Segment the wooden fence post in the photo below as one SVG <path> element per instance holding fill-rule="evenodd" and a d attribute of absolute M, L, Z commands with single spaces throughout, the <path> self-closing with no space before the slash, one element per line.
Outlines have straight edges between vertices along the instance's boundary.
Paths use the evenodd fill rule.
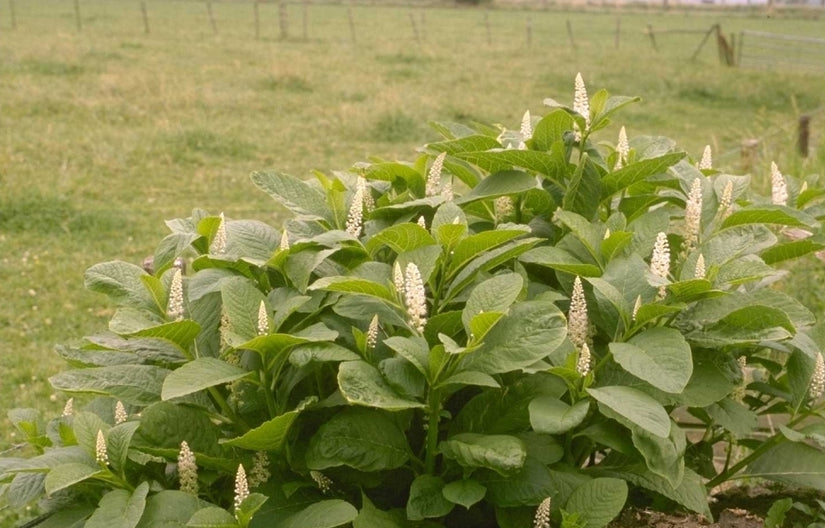
<path fill-rule="evenodd" d="M 416 43 L 420 43 L 421 41 L 414 13 L 410 11 L 409 16 L 414 38 L 416 42 Z"/>
<path fill-rule="evenodd" d="M 74 0 L 74 9 L 75 13 L 76 27 L 78 32 L 82 31 L 82 18 L 81 16 L 79 0 Z"/>
<path fill-rule="evenodd" d="M 281 0 L 279 3 L 279 17 L 280 37 L 282 40 L 286 40 L 289 34 L 288 11 L 288 7 L 285 0 Z"/>
<path fill-rule="evenodd" d="M 213 34 L 217 35 L 218 31 L 212 8 L 212 0 L 206 0 L 206 4 L 207 12 L 209 20 L 213 33 Z"/>
<path fill-rule="evenodd" d="M 654 50 L 658 52 L 658 47 L 655 38 L 655 34 L 651 24 L 649 24 L 648 23 L 646 32 L 650 38 L 651 44 Z"/>
<path fill-rule="evenodd" d="M 259 4 L 259 0 L 254 0 L 253 3 L 254 27 L 255 35 L 255 39 L 258 40 L 260 39 L 260 25 Z"/>
<path fill-rule="evenodd" d="M 577 45 L 576 45 L 573 32 L 572 25 L 569 19 L 567 19 L 566 22 L 567 33 L 572 49 L 576 50 L 577 49 Z"/>
<path fill-rule="evenodd" d="M 303 40 L 308 40 L 308 0 L 304 0 L 302 7 L 302 32 Z"/>
<path fill-rule="evenodd" d="M 799 117 L 798 130 L 798 149 L 801 156 L 806 158 L 809 154 L 810 124 L 810 115 L 802 115 Z"/>
<path fill-rule="evenodd" d="M 701 50 L 704 46 L 711 35 L 715 31 L 716 25 L 710 27 L 710 28 L 703 38 L 699 45 L 696 49 L 691 57 L 691 61 L 695 60 Z"/>
<path fill-rule="evenodd" d="M 489 18 L 489 11 L 485 9 L 484 16 L 484 22 L 486 30 L 487 44 L 490 45 L 492 44 L 492 39 L 490 23 Z"/>
<path fill-rule="evenodd" d="M 17 30 L 16 15 L 16 9 L 15 0 L 9 0 L 10 20 L 12 30 Z"/>
<path fill-rule="evenodd" d="M 150 28 L 148 14 L 148 8 L 146 4 L 145 0 L 141 0 L 140 4 L 141 12 L 144 28 L 144 33 L 148 36 L 150 33 Z"/>
<path fill-rule="evenodd" d="M 354 17 L 351 5 L 347 7 L 347 12 L 349 25 L 351 36 L 351 40 L 354 45 L 357 41 L 356 34 L 356 29 L 355 24 Z"/>
<path fill-rule="evenodd" d="M 740 153 L 740 158 L 743 172 L 749 172 L 755 165 L 757 160 L 759 147 L 760 143 L 758 139 L 744 139 L 741 144 Z"/>

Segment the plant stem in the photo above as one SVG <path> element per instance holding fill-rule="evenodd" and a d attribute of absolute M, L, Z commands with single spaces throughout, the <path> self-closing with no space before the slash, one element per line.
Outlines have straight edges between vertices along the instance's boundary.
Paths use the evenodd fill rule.
<path fill-rule="evenodd" d="M 425 473 L 429 475 L 434 474 L 436 452 L 438 445 L 438 437 L 441 405 L 440 396 L 440 391 L 436 389 L 430 388 L 428 396 L 428 408 L 427 431 L 425 451 Z"/>

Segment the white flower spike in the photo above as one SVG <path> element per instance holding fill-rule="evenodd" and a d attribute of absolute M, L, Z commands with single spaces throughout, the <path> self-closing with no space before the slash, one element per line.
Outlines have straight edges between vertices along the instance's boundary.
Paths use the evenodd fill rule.
<path fill-rule="evenodd" d="M 780 172 L 776 163 L 772 161 L 771 166 L 771 179 L 772 201 L 773 205 L 787 205 L 788 197 L 787 185 L 784 177 L 781 172 Z"/>
<path fill-rule="evenodd" d="M 345 229 L 347 233 L 354 237 L 358 238 L 360 236 L 363 222 L 364 202 L 364 197 L 365 189 L 362 187 L 357 187 L 352 199 L 348 215 Z"/>
<path fill-rule="evenodd" d="M 618 140 L 616 149 L 617 157 L 616 163 L 613 170 L 620 170 L 628 163 L 629 147 L 626 130 L 624 126 L 622 126 L 619 132 Z"/>
<path fill-rule="evenodd" d="M 587 343 L 584 343 L 581 348 L 577 361 L 576 369 L 579 374 L 584 377 L 590 372 L 591 368 L 591 353 Z"/>
<path fill-rule="evenodd" d="M 262 299 L 259 306 L 257 321 L 257 326 L 256 330 L 258 335 L 268 335 L 270 331 L 268 313 L 268 311 L 265 303 Z"/>
<path fill-rule="evenodd" d="M 656 276 L 665 279 L 668 277 L 670 264 L 670 252 L 667 237 L 664 232 L 659 232 L 653 250 L 650 266 L 650 271 Z M 666 290 L 665 286 L 660 286 L 658 291 L 657 300 L 662 300 L 666 295 Z"/>
<path fill-rule="evenodd" d="M 184 312 L 184 305 L 183 288 L 182 273 L 179 268 L 175 268 L 170 287 L 167 308 L 167 316 L 173 321 L 179 321 L 183 320 Z"/>
<path fill-rule="evenodd" d="M 533 132 L 531 117 L 529 110 L 528 110 L 523 114 L 520 131 L 522 138 L 522 142 L 526 142 L 532 138 Z"/>
<path fill-rule="evenodd" d="M 696 263 L 695 267 L 694 278 L 698 279 L 702 279 L 706 278 L 706 269 L 704 256 L 701 254 L 699 254 Z"/>
<path fill-rule="evenodd" d="M 197 467 L 195 455 L 191 450 L 186 441 L 182 441 L 180 447 L 177 466 L 180 489 L 182 492 L 197 496 L 199 491 Z"/>
<path fill-rule="evenodd" d="M 581 73 L 577 73 L 574 88 L 574 97 L 573 110 L 585 118 L 585 133 L 590 127 L 590 110 L 588 97 L 585 84 L 581 75 Z M 578 125 L 574 125 L 575 136 L 577 141 L 581 141 L 582 137 L 582 131 L 578 129 Z"/>
<path fill-rule="evenodd" d="M 106 440 L 102 430 L 98 430 L 96 438 L 95 449 L 95 459 L 98 464 L 104 465 L 108 465 L 109 461 L 108 456 Z"/>
<path fill-rule="evenodd" d="M 242 464 L 238 468 L 235 479 L 234 498 L 233 505 L 237 518 L 237 512 L 241 505 L 249 495 L 249 487 L 246 473 Z"/>
<path fill-rule="evenodd" d="M 446 157 L 446 152 L 442 152 L 434 160 L 430 168 L 426 182 L 425 189 L 425 196 L 430 197 L 438 195 L 441 187 L 441 177 L 444 161 Z"/>
<path fill-rule="evenodd" d="M 127 421 L 128 415 L 122 402 L 117 400 L 115 407 L 114 413 L 115 425 L 118 425 Z"/>
<path fill-rule="evenodd" d="M 550 523 L 551 497 L 547 497 L 541 502 L 536 511 L 533 528 L 550 528 Z"/>
<path fill-rule="evenodd" d="M 812 399 L 817 400 L 825 393 L 825 362 L 821 353 L 817 353 L 814 371 L 811 381 L 809 392 Z"/>
<path fill-rule="evenodd" d="M 62 416 L 65 417 L 69 417 L 74 415 L 73 402 L 73 398 L 69 398 L 66 402 L 64 408 L 62 412 Z"/>
<path fill-rule="evenodd" d="M 582 283 L 580 277 L 576 276 L 573 287 L 568 315 L 568 336 L 573 344 L 578 348 L 582 348 L 586 343 L 588 335 L 589 325 L 587 306 Z"/>
<path fill-rule="evenodd" d="M 712 151 L 710 145 L 706 145 L 704 149 L 703 154 L 699 163 L 697 167 L 701 170 L 708 170 L 712 169 Z"/>
<path fill-rule="evenodd" d="M 732 212 L 733 201 L 732 203 L 733 181 L 728 181 L 723 190 L 722 196 L 719 203 L 718 213 L 721 220 L 724 221 Z"/>
<path fill-rule="evenodd" d="M 226 253 L 227 238 L 225 217 L 222 211 L 219 216 L 219 223 L 210 248 L 210 253 L 217 255 L 221 255 Z"/>
<path fill-rule="evenodd" d="M 408 263 L 405 271 L 404 292 L 407 311 L 410 325 L 420 333 L 423 333 L 427 320 L 426 293 L 420 272 L 417 266 L 413 263 Z"/>
<path fill-rule="evenodd" d="M 271 473 L 269 469 L 270 460 L 266 452 L 262 451 L 256 452 L 253 460 L 253 464 L 248 477 L 248 483 L 250 488 L 256 488 L 266 483 L 271 477 Z"/>
<path fill-rule="evenodd" d="M 691 185 L 685 208 L 685 230 L 683 242 L 683 255 L 685 256 L 697 247 L 699 235 L 701 227 L 702 197 L 702 182 L 699 178 L 695 178 Z"/>
<path fill-rule="evenodd" d="M 379 325 L 379 321 L 378 316 L 376 313 L 371 320 L 368 329 L 366 337 L 366 344 L 368 349 L 374 349 L 377 345 L 378 339 Z"/>

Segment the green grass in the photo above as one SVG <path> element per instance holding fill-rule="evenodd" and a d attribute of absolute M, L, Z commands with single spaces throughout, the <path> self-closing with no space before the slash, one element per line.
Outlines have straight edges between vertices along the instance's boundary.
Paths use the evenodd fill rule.
<path fill-rule="evenodd" d="M 525 109 L 542 114 L 544 97 L 571 102 L 574 75 L 581 70 L 592 93 L 602 86 L 614 93 L 643 96 L 644 102 L 632 107 L 600 138 L 612 142 L 620 124 L 627 124 L 629 135 L 658 134 L 670 136 L 697 158 L 709 142 L 721 163 L 736 167 L 741 138 L 765 136 L 794 121 L 798 111 L 822 107 L 822 75 L 743 70 L 720 66 L 711 42 L 694 63 L 688 60 L 702 35 L 661 35 L 656 53 L 643 32 L 648 23 L 655 28 L 705 29 L 718 22 L 727 34 L 750 29 L 815 36 L 825 33 L 825 21 L 737 16 L 723 12 L 683 14 L 490 11 L 493 42 L 488 44 L 481 10 L 427 8 L 423 43 L 414 42 L 408 8 L 356 6 L 357 43 L 351 41 L 345 5 L 310 5 L 307 41 L 302 38 L 302 7 L 290 4 L 290 39 L 279 40 L 276 5 L 261 4 L 262 38 L 255 41 L 250 3 L 214 4 L 219 33 L 213 36 L 202 2 L 149 2 L 152 34 L 144 35 L 137 3 L 83 0 L 83 32 L 77 33 L 70 2 L 17 2 L 17 32 L 8 30 L 7 2 L 0 7 L 0 118 L 0 280 L 4 295 L 0 310 L 0 407 L 33 406 L 57 413 L 66 397 L 53 396 L 46 379 L 63 367 L 52 352 L 53 345 L 103 330 L 113 308 L 105 299 L 83 290 L 83 271 L 95 262 L 117 259 L 140 263 L 166 232 L 163 220 L 187 215 L 193 207 L 280 224 L 278 207 L 247 180 L 252 169 L 276 169 L 304 177 L 314 169 L 340 169 L 371 156 L 412 159 L 415 147 L 437 138 L 426 126 L 427 121 L 492 122 L 516 128 Z M 791 164 L 792 128 L 772 137 L 765 155 Z M 0 446 L 13 442 L 7 422 L 0 427 Z M 616 17 L 621 15 L 621 48 L 613 48 Z M 532 48 L 526 45 L 524 29 L 528 13 L 532 23 Z M 578 49 L 568 44 L 565 22 L 571 20 Z M 812 170 L 802 162 L 792 161 L 800 171 Z"/>

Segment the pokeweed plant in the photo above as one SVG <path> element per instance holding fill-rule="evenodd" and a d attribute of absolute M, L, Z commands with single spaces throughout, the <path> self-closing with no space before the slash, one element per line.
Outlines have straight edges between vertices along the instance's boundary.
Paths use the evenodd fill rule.
<path fill-rule="evenodd" d="M 170 221 L 149 270 L 120 261 L 95 265 L 86 272 L 86 287 L 108 295 L 119 307 L 105 332 L 57 350 L 72 368 L 50 379 L 56 389 L 85 399 L 85 406 L 69 403 L 62 416 L 46 422 L 35 410 L 13 410 L 9 417 L 26 437 L 34 456 L 2 458 L 3 499 L 15 509 L 40 500 L 40 526 L 131 526 L 356 528 L 605 526 L 626 504 L 628 487 L 709 516 L 708 490 L 729 479 L 752 476 L 825 490 L 825 430 L 823 408 L 825 328 L 795 299 L 768 287 L 783 274 L 773 265 L 825 248 L 820 229 L 825 193 L 813 177 L 804 182 L 772 170 L 773 196 L 763 199 L 749 191 L 749 178 L 715 171 L 708 148 L 696 166 L 667 137 L 629 137 L 622 127 L 617 143 L 593 141 L 622 107 L 637 100 L 600 91 L 590 98 L 579 75 L 572 108 L 548 99 L 549 113 L 540 119 L 526 113 L 518 131 L 482 125 L 434 124 L 443 139 L 426 145 L 414 163 L 375 160 L 306 181 L 278 172 L 254 172 L 251 180 L 292 214 L 281 231 L 255 220 L 235 220 L 196 209 L 189 218 Z M 766 437 L 762 417 L 773 418 L 777 433 Z"/>

